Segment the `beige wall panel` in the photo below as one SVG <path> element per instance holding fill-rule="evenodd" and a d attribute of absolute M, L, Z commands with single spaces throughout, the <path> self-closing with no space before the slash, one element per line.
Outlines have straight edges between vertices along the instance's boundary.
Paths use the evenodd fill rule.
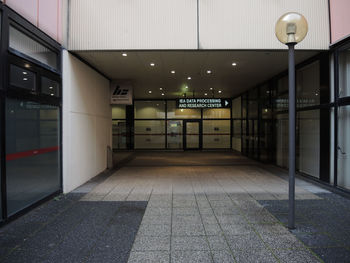
<path fill-rule="evenodd" d="M 309 25 L 309 32 L 304 41 L 296 47 L 300 49 L 327 49 L 329 44 L 329 31 L 328 0 L 222 0 L 218 1 L 208 0 L 199 0 L 199 24 L 200 48 L 205 49 L 283 49 L 286 47 L 276 39 L 274 31 L 276 21 L 284 13 L 293 11 L 301 13 L 307 18 Z"/>
<path fill-rule="evenodd" d="M 197 0 L 122 0 L 70 0 L 70 7 L 69 50 L 100 50 L 155 49 L 197 49 Z"/>
<path fill-rule="evenodd" d="M 107 146 L 111 146 L 111 131 L 112 127 L 111 116 L 111 108 L 109 102 L 110 97 L 109 90 L 109 81 L 73 56 L 66 51 L 63 51 L 63 110 L 63 146 L 63 181 L 63 192 L 69 192 L 87 181 L 107 168 Z"/>

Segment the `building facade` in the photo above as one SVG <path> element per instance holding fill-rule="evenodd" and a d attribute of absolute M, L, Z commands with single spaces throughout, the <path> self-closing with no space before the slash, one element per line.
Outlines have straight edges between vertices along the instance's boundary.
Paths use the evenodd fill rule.
<path fill-rule="evenodd" d="M 292 11 L 300 12 L 308 19 L 309 31 L 305 40 L 297 46 L 296 67 L 297 113 L 297 169 L 299 173 L 340 189 L 346 192 L 350 191 L 350 19 L 347 14 L 350 4 L 347 0 L 274 1 L 240 0 L 229 1 L 183 0 L 117 1 L 69 0 L 7 0 L 1 2 L 1 63 L 0 67 L 1 121 L 1 209 L 0 220 L 6 221 L 60 192 L 69 192 L 107 169 L 108 148 L 118 151 L 147 150 L 233 150 L 260 161 L 288 168 L 288 92 L 286 47 L 277 41 L 274 31 L 275 22 L 282 14 Z M 229 101 L 229 107 L 185 109 L 178 106 L 179 98 L 219 98 Z M 110 85 L 115 82 L 133 86 L 134 94 L 131 105 L 110 105 Z"/>

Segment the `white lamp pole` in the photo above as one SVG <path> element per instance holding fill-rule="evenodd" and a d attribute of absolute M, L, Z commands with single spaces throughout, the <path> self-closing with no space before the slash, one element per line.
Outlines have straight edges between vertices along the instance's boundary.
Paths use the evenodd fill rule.
<path fill-rule="evenodd" d="M 286 13 L 276 22 L 275 31 L 276 35 L 279 41 L 288 46 L 288 57 L 289 61 L 288 65 L 289 75 L 289 201 L 288 224 L 289 229 L 295 229 L 295 157 L 295 152 L 296 144 L 295 146 L 296 116 L 296 103 L 295 80 L 295 58 L 294 49 L 295 45 L 304 39 L 308 30 L 308 25 L 305 17 L 297 13 Z"/>

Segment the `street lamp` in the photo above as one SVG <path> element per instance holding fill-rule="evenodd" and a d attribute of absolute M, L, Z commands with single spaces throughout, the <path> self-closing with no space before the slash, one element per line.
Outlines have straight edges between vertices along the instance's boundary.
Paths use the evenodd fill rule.
<path fill-rule="evenodd" d="M 288 65 L 289 75 L 289 202 L 288 225 L 289 229 L 295 229 L 295 141 L 296 105 L 295 82 L 295 60 L 294 49 L 295 45 L 304 39 L 308 30 L 308 25 L 304 16 L 297 13 L 287 13 L 280 17 L 276 24 L 275 29 L 276 36 L 281 43 L 288 45 L 288 59 L 289 61 Z"/>

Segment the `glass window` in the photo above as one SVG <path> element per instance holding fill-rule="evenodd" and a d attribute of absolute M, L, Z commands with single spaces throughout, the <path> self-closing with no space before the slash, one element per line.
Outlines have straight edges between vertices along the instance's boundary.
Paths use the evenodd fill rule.
<path fill-rule="evenodd" d="M 165 119 L 165 102 L 163 101 L 135 101 L 135 119 Z"/>
<path fill-rule="evenodd" d="M 235 99 L 232 101 L 232 118 L 241 118 L 241 97 L 239 97 Z"/>
<path fill-rule="evenodd" d="M 181 120 L 171 120 L 167 121 L 167 148 L 172 149 L 182 149 L 183 147 L 183 121 Z"/>
<path fill-rule="evenodd" d="M 41 93 L 44 94 L 56 97 L 59 97 L 60 95 L 60 84 L 56 81 L 50 79 L 46 77 L 42 77 L 41 80 Z"/>
<path fill-rule="evenodd" d="M 298 124 L 298 133 L 297 154 L 298 164 L 297 168 L 300 172 L 319 178 L 320 156 L 320 110 L 312 110 L 310 111 L 306 111 L 298 112 L 297 116 Z"/>
<path fill-rule="evenodd" d="M 60 189 L 60 150 L 59 146 L 60 142 L 59 137 L 59 108 L 54 106 L 44 105 L 32 102 L 7 99 L 6 102 L 6 171 L 7 193 L 7 200 L 8 214 L 11 215 Z"/>
<path fill-rule="evenodd" d="M 177 109 L 176 106 L 176 101 L 168 101 L 167 104 L 167 118 L 170 119 L 197 119 L 201 118 L 201 110 L 199 109 Z"/>
<path fill-rule="evenodd" d="M 57 60 L 58 54 L 54 52 L 40 43 L 33 39 L 28 36 L 12 26 L 10 26 L 9 33 L 9 44 L 10 48 L 14 49 L 38 61 L 51 67 L 52 68 L 57 69 Z"/>
<path fill-rule="evenodd" d="M 10 86 L 28 90 L 34 92 L 36 91 L 36 74 L 23 68 L 14 65 L 10 65 Z"/>
<path fill-rule="evenodd" d="M 113 120 L 112 123 L 112 143 L 113 149 L 126 149 L 127 147 L 128 130 L 126 125 L 126 121 L 124 120 L 117 120 L 119 121 Z"/>
<path fill-rule="evenodd" d="M 288 142 L 289 144 L 288 135 L 289 134 L 288 129 L 289 125 L 288 124 L 288 114 L 281 114 L 277 115 L 277 132 L 276 145 L 277 143 L 276 152 L 276 161 L 277 165 L 283 167 L 288 168 Z"/>
<path fill-rule="evenodd" d="M 298 108 L 316 105 L 320 104 L 320 65 L 319 60 L 315 62 L 310 64 L 300 69 L 296 73 L 296 88 L 297 106 Z"/>
<path fill-rule="evenodd" d="M 209 119 L 210 118 L 215 119 L 219 119 L 230 118 L 231 116 L 231 109 L 227 108 L 220 108 L 218 109 L 203 109 L 203 118 Z"/>
<path fill-rule="evenodd" d="M 224 149 L 230 148 L 230 135 L 231 137 L 230 131 L 231 121 L 229 120 L 203 120 L 203 148 L 218 148 L 216 149 L 222 148 L 226 148 Z"/>
<path fill-rule="evenodd" d="M 337 154 L 338 158 L 337 163 L 338 161 L 338 172 L 337 176 L 338 180 L 338 185 L 347 189 L 350 189 L 350 135 L 349 137 L 350 131 L 350 106 L 343 106 L 339 107 L 338 114 L 338 152 Z"/>
<path fill-rule="evenodd" d="M 241 120 L 233 120 L 233 126 L 232 143 L 232 148 L 237 151 L 241 152 Z"/>
<path fill-rule="evenodd" d="M 113 105 L 112 108 L 112 119 L 125 119 L 126 117 L 126 106 L 124 105 Z"/>
<path fill-rule="evenodd" d="M 339 54 L 339 97 L 345 97 L 350 96 L 350 49 L 342 51 Z"/>
<path fill-rule="evenodd" d="M 153 120 L 146 120 L 144 121 L 135 121 L 134 132 L 134 145 L 135 149 L 165 149 L 165 121 Z"/>

